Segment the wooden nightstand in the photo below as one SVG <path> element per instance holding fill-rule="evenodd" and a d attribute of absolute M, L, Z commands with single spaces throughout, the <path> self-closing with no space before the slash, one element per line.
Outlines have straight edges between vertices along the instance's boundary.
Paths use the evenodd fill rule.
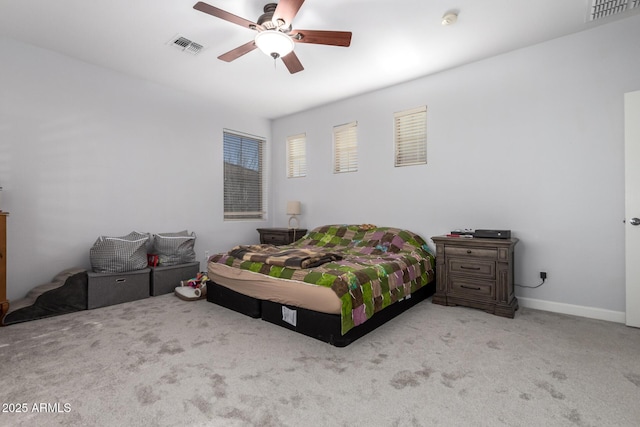
<path fill-rule="evenodd" d="M 1 326 L 4 315 L 8 312 L 9 304 L 6 293 L 6 268 L 7 264 L 6 257 L 6 219 L 9 213 L 0 211 L 0 324 Z"/>
<path fill-rule="evenodd" d="M 257 230 L 260 235 L 260 244 L 286 245 L 292 243 L 302 237 L 307 233 L 306 229 L 275 228 L 274 228 L 258 228 Z"/>
<path fill-rule="evenodd" d="M 479 308 L 496 315 L 513 318 L 518 306 L 518 302 L 514 294 L 514 246 L 519 242 L 517 238 L 504 239 L 462 238 L 438 236 L 432 238 L 436 246 L 436 291 L 432 299 L 433 303 L 452 306 L 457 305 Z"/>

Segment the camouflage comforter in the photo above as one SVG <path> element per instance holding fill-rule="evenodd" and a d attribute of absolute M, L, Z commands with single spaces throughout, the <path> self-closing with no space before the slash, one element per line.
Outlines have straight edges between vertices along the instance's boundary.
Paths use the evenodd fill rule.
<path fill-rule="evenodd" d="M 275 247 L 268 245 L 253 245 L 240 250 L 236 247 L 228 253 L 214 255 L 209 261 L 219 263 L 279 278 L 300 281 L 331 288 L 341 300 L 342 334 L 369 319 L 372 315 L 417 290 L 434 279 L 434 257 L 423 238 L 412 232 L 395 228 L 353 225 L 329 225 L 316 228 L 291 245 Z M 301 254 L 310 254 L 315 258 L 328 258 L 326 262 L 311 268 L 304 267 L 302 261 L 298 267 L 274 260 L 266 262 L 270 255 L 286 252 Z"/>

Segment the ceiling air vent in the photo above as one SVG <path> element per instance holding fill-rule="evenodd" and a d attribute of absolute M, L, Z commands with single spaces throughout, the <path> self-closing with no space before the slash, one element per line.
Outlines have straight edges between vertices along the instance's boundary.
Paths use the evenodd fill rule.
<path fill-rule="evenodd" d="M 627 11 L 636 7 L 640 6 L 640 0 L 592 0 L 592 2 L 589 20 L 592 21 Z"/>
<path fill-rule="evenodd" d="M 175 47 L 183 51 L 195 54 L 199 53 L 203 48 L 203 46 L 188 39 L 181 36 L 177 36 L 172 39 L 171 43 Z"/>

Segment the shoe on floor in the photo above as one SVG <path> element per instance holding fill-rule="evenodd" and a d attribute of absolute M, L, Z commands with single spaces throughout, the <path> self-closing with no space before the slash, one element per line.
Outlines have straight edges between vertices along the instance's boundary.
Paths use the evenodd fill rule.
<path fill-rule="evenodd" d="M 176 287 L 174 292 L 177 297 L 183 300 L 188 301 L 192 301 L 202 299 L 206 297 L 206 285 L 199 288 L 194 288 L 190 286 L 184 286 Z"/>

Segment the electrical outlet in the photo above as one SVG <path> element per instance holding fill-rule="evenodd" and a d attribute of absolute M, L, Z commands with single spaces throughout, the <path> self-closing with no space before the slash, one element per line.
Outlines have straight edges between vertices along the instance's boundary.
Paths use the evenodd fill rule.
<path fill-rule="evenodd" d="M 547 279 L 547 273 L 545 272 L 540 272 L 540 279 L 544 280 L 543 281 Z"/>

